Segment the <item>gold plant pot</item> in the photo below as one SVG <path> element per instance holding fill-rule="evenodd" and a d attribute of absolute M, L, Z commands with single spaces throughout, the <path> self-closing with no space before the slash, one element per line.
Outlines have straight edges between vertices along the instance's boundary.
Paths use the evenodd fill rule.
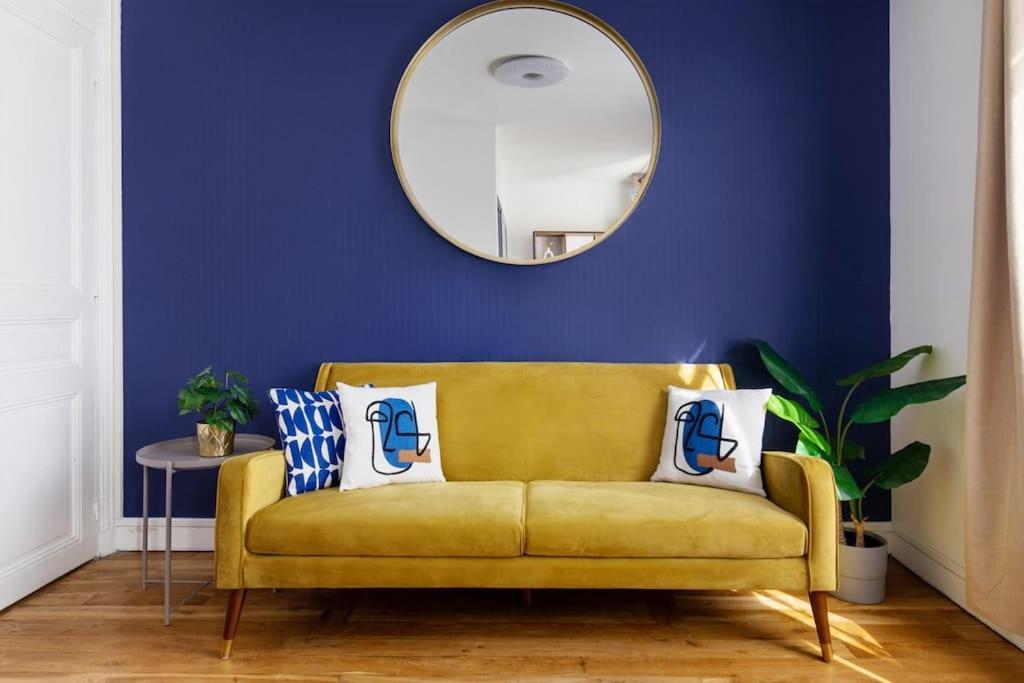
<path fill-rule="evenodd" d="M 233 451 L 235 434 L 234 430 L 225 430 L 199 421 L 196 426 L 197 430 L 198 453 L 202 457 L 222 457 L 231 455 Z"/>

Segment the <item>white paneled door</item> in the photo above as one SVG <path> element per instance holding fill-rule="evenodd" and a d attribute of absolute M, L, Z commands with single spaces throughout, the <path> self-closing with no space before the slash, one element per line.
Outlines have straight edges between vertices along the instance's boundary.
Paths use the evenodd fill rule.
<path fill-rule="evenodd" d="M 106 139 L 98 113 L 102 80 L 96 68 L 104 61 L 97 37 L 102 4 L 83 0 L 0 0 L 0 609 L 95 556 L 98 534 L 96 426 L 98 357 L 110 351 L 97 348 L 100 295 L 98 272 L 97 228 L 105 210 L 101 145 Z"/>

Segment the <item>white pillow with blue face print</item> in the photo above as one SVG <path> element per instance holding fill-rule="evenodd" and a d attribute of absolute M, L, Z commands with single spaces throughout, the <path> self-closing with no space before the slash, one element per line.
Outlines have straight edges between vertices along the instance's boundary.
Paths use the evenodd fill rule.
<path fill-rule="evenodd" d="M 354 387 L 338 382 L 337 389 L 340 398 L 346 437 L 340 489 L 344 491 L 400 483 L 445 482 L 441 463 L 441 449 L 438 431 L 436 404 L 436 383 L 402 387 Z"/>
<path fill-rule="evenodd" d="M 659 465 L 650 480 L 655 481 L 693 484 L 740 491 L 765 496 L 761 472 L 762 444 L 767 402 L 772 390 L 714 390 L 704 391 L 669 387 L 667 416 Z"/>

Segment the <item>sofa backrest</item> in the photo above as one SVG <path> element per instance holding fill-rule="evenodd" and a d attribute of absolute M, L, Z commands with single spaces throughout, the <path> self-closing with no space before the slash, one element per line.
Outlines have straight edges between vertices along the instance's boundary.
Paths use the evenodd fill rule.
<path fill-rule="evenodd" d="M 562 363 L 521 362 L 499 363 L 454 363 L 323 363 L 316 381 L 316 390 L 333 389 L 339 381 L 352 385 L 403 386 L 436 381 L 439 437 L 444 474 L 448 480 L 541 480 L 641 481 L 649 479 L 657 464 L 665 421 L 667 386 L 712 389 L 736 388 L 729 365 Z"/>

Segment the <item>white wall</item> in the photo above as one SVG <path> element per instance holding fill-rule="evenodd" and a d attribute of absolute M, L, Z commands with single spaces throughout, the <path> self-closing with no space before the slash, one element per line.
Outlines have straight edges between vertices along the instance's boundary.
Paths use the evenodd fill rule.
<path fill-rule="evenodd" d="M 921 344 L 933 344 L 934 354 L 895 376 L 894 385 L 964 373 L 966 367 L 976 154 L 982 0 L 892 0 L 890 18 L 891 172 L 891 324 L 893 353 Z M 965 526 L 964 393 L 962 389 L 940 403 L 908 408 L 892 422 L 892 445 L 895 450 L 916 439 L 932 444 L 932 456 L 927 470 L 918 480 L 893 492 L 893 554 L 906 565 L 963 606 L 964 600 Z"/>
<path fill-rule="evenodd" d="M 618 222 L 633 203 L 634 191 L 632 175 L 646 171 L 651 155 L 641 146 L 639 154 L 628 146 L 614 154 L 578 149 L 563 156 L 557 165 L 523 156 L 523 148 L 536 142 L 519 127 L 498 126 L 496 130 L 497 188 L 508 229 L 509 257 L 527 259 L 533 258 L 533 231 L 571 231 L 602 232 Z"/>
<path fill-rule="evenodd" d="M 894 0 L 891 10 L 891 96 L 892 346 L 894 353 L 924 342 L 935 345 L 935 353 L 923 363 L 896 376 L 896 384 L 966 372 L 966 357 L 976 146 L 978 77 L 980 60 L 981 0 Z M 908 409 L 893 422 L 892 438 L 895 449 L 916 438 L 932 444 L 932 461 L 921 479 L 893 493 L 893 529 L 961 572 L 964 558 L 963 413 L 965 392 L 959 391 L 941 403 Z"/>
<path fill-rule="evenodd" d="M 417 199 L 433 221 L 452 237 L 473 248 L 489 254 L 497 254 L 497 213 L 496 202 L 495 129 L 494 125 L 461 121 L 444 121 L 419 112 L 408 112 L 400 119 L 399 138 L 403 168 L 410 186 L 414 188 Z"/>
<path fill-rule="evenodd" d="M 533 231 L 551 230 L 603 231 L 619 220 L 632 202 L 631 187 L 628 179 L 592 178 L 582 173 L 553 178 L 547 177 L 530 180 L 515 180 L 502 182 L 499 175 L 498 193 L 501 199 L 508 227 L 509 256 L 513 258 L 533 258 Z"/>

